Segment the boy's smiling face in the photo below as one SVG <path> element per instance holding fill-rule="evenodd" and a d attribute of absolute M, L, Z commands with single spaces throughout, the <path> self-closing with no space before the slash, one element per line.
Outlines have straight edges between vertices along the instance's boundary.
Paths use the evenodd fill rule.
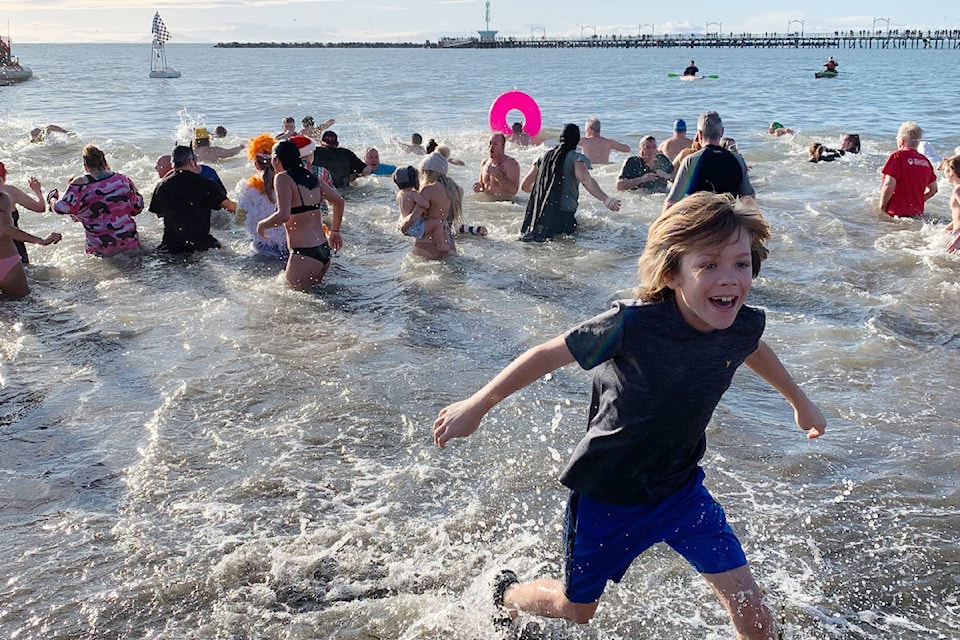
<path fill-rule="evenodd" d="M 671 275 L 669 286 L 674 292 L 681 315 L 689 325 L 701 332 L 729 328 L 736 318 L 752 285 L 752 270 L 750 236 L 740 229 L 722 244 L 693 251 L 682 256 L 678 272 Z"/>

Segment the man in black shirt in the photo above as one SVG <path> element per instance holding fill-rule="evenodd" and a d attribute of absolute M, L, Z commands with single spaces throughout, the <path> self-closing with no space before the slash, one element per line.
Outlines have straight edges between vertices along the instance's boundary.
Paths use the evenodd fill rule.
<path fill-rule="evenodd" d="M 348 149 L 339 147 L 337 134 L 331 130 L 323 131 L 321 143 L 314 152 L 313 161 L 313 167 L 315 172 L 321 167 L 327 168 L 333 178 L 333 186 L 338 189 L 345 187 L 358 177 L 368 174 L 371 169 L 355 153 Z"/>
<path fill-rule="evenodd" d="M 222 186 L 202 176 L 193 149 L 186 146 L 176 146 L 171 155 L 174 170 L 156 186 L 148 209 L 164 220 L 163 238 L 159 249 L 173 253 L 190 253 L 194 251 L 220 247 L 220 243 L 210 233 L 211 210 L 223 208 L 232 213 L 236 211 L 236 203 L 230 200 Z"/>
<path fill-rule="evenodd" d="M 699 139 L 703 148 L 685 158 L 680 165 L 671 188 L 664 202 L 663 211 L 686 196 L 699 191 L 708 191 L 718 193 L 727 193 L 742 198 L 754 198 L 755 192 L 748 178 L 746 164 L 740 155 L 723 148 L 720 144 L 724 131 L 722 120 L 717 112 L 711 110 L 701 115 L 698 121 L 697 139 Z"/>

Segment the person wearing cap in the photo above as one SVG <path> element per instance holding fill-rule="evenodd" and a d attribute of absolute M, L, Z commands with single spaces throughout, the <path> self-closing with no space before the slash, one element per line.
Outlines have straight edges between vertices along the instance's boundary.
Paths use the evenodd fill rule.
<path fill-rule="evenodd" d="M 912 121 L 903 123 L 899 128 L 897 135 L 898 150 L 890 155 L 881 171 L 883 178 L 881 189 L 880 209 L 892 217 L 919 217 L 923 215 L 925 202 L 938 192 L 937 177 L 929 159 L 917 150 L 922 138 L 923 131 L 917 123 Z"/>
<path fill-rule="evenodd" d="M 313 155 L 317 147 L 316 143 L 308 136 L 301 134 L 297 134 L 287 138 L 297 146 L 301 158 L 304 162 L 307 169 L 312 171 Z"/>
<path fill-rule="evenodd" d="M 616 184 L 617 190 L 640 190 L 650 193 L 666 193 L 668 186 L 668 182 L 674 178 L 675 168 L 669 159 L 663 154 L 659 152 L 654 136 L 648 135 L 641 139 L 639 146 L 639 154 L 628 158 L 624 163 Z"/>
<path fill-rule="evenodd" d="M 775 121 L 770 124 L 768 131 L 772 136 L 779 137 L 785 135 L 792 135 L 796 132 L 790 128 L 786 127 L 779 122 Z"/>
<path fill-rule="evenodd" d="M 683 119 L 677 119 L 674 124 L 672 136 L 661 143 L 658 150 L 672 162 L 681 151 L 685 149 L 689 149 L 693 144 L 693 140 L 687 137 L 687 125 Z"/>
<path fill-rule="evenodd" d="M 416 240 L 412 253 L 426 259 L 439 259 L 456 253 L 456 248 L 453 230 L 453 223 L 462 221 L 462 205 L 463 189 L 447 176 L 448 161 L 437 151 L 425 156 L 420 165 L 420 194 L 429 204 L 422 213 L 424 221 L 441 221 L 443 224 L 441 233 L 430 233 L 426 225 L 423 237 Z"/>
<path fill-rule="evenodd" d="M 242 144 L 231 148 L 224 148 L 211 145 L 211 137 L 206 127 L 196 127 L 194 133 L 193 147 L 197 158 L 197 161 L 201 163 L 218 161 L 235 156 L 245 148 Z"/>
<path fill-rule="evenodd" d="M 521 229 L 521 241 L 542 242 L 556 235 L 573 233 L 577 227 L 575 214 L 578 207 L 579 185 L 583 185 L 589 193 L 602 202 L 606 208 L 612 211 L 620 211 L 620 200 L 605 194 L 590 173 L 591 166 L 589 158 L 576 150 L 580 139 L 580 131 L 577 125 L 569 123 L 564 126 L 557 146 L 547 152 L 533 164 L 521 184 L 521 189 L 530 195 Z"/>
<path fill-rule="evenodd" d="M 583 154 L 589 159 L 592 164 L 605 164 L 610 162 L 610 154 L 611 150 L 629 153 L 631 149 L 627 144 L 600 135 L 601 123 L 597 118 L 588 118 L 585 124 L 586 135 L 580 139 L 579 146 Z"/>
<path fill-rule="evenodd" d="M 823 65 L 826 71 L 831 72 L 835 72 L 839 64 L 834 60 L 833 56 L 829 56 L 827 61 Z"/>
<path fill-rule="evenodd" d="M 395 165 L 386 164 L 380 162 L 379 153 L 376 148 L 371 147 L 366 151 L 364 160 L 367 168 L 363 175 L 371 175 L 392 176 L 397 168 Z"/>
<path fill-rule="evenodd" d="M 313 161 L 314 174 L 321 167 L 326 168 L 332 176 L 334 188 L 340 189 L 348 186 L 352 181 L 361 176 L 369 174 L 370 168 L 353 151 L 339 146 L 338 136 L 333 130 L 323 131 L 320 144 L 314 152 Z"/>
<path fill-rule="evenodd" d="M 33 176 L 30 177 L 28 183 L 33 195 L 28 194 L 16 186 L 7 184 L 7 170 L 4 164 L 0 161 L 0 193 L 6 193 L 11 199 L 13 204 L 12 213 L 13 226 L 17 227 L 19 222 L 19 213 L 17 209 L 17 204 L 29 210 L 40 213 L 47 209 L 42 192 L 42 185 L 39 179 Z M 14 239 L 14 243 L 23 263 L 29 265 L 29 257 L 24 242 L 20 240 Z"/>
<path fill-rule="evenodd" d="M 200 175 L 200 168 L 193 149 L 187 146 L 176 146 L 171 153 L 173 171 L 161 180 L 154 190 L 149 207 L 150 211 L 163 219 L 164 231 L 159 250 L 174 253 L 190 253 L 220 247 L 219 241 L 210 234 L 211 211 L 223 208 L 232 213 L 236 212 L 236 204 L 228 198 L 225 189 L 213 181 Z"/>
<path fill-rule="evenodd" d="M 739 153 L 734 153 L 722 147 L 720 143 L 724 135 L 724 127 L 719 114 L 715 111 L 709 111 L 702 114 L 698 120 L 697 138 L 702 148 L 683 159 L 662 207 L 663 212 L 686 196 L 696 192 L 707 191 L 718 193 L 728 193 L 752 204 L 755 194 L 747 174 L 748 170 L 745 161 Z"/>
<path fill-rule="evenodd" d="M 489 142 L 489 156 L 482 161 L 480 168 L 478 181 L 474 183 L 473 188 L 474 193 L 486 193 L 491 199 L 504 200 L 509 200 L 518 192 L 520 184 L 520 167 L 517 160 L 505 154 L 506 136 L 502 133 L 498 132 L 491 135 Z"/>

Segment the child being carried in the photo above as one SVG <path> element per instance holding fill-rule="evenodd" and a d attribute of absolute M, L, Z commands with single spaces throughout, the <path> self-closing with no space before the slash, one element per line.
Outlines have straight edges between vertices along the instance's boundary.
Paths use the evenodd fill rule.
<path fill-rule="evenodd" d="M 451 250 L 444 228 L 444 220 L 425 218 L 424 214 L 428 209 L 431 203 L 418 192 L 419 184 L 417 170 L 412 166 L 397 168 L 392 177 L 399 190 L 396 197 L 397 205 L 400 211 L 399 228 L 400 232 L 408 236 L 421 239 L 425 236 L 435 238 L 438 251 L 445 252 Z"/>

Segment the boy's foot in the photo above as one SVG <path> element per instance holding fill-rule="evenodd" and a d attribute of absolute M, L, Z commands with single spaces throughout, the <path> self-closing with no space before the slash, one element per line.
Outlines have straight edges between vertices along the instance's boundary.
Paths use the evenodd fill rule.
<path fill-rule="evenodd" d="M 504 606 L 504 596 L 506 592 L 511 586 L 519 584 L 519 580 L 515 573 L 507 568 L 499 572 L 495 577 L 492 584 L 493 590 L 493 601 L 495 612 L 493 618 L 494 629 L 498 633 L 499 637 L 506 638 L 512 638 L 517 635 L 513 626 L 513 619 Z"/>

